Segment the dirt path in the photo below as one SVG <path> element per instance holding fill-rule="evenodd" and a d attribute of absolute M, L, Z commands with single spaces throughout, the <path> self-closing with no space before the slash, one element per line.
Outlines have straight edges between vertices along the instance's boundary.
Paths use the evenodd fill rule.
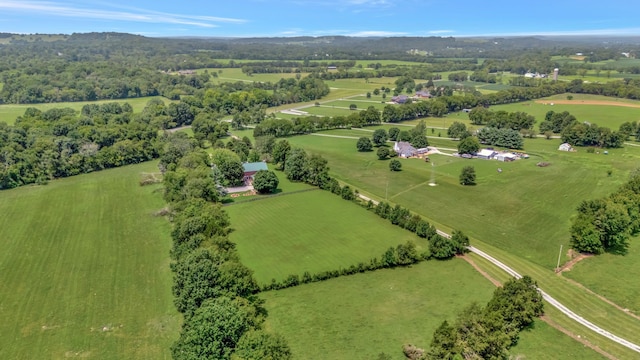
<path fill-rule="evenodd" d="M 464 260 L 470 264 L 473 268 L 497 287 L 501 287 L 502 285 L 500 282 L 492 277 L 486 272 L 479 267 L 472 259 L 465 255 L 459 255 L 455 256 L 458 257 Z"/>
<path fill-rule="evenodd" d="M 636 108 L 640 108 L 640 104 L 636 104 L 616 101 L 592 100 L 535 100 L 536 103 L 545 104 L 549 104 L 551 103 L 555 104 L 572 105 L 591 105 L 614 106 L 629 107 Z"/>
<path fill-rule="evenodd" d="M 616 357 L 606 352 L 600 348 L 596 345 L 566 329 L 561 326 L 553 321 L 545 315 L 540 317 L 540 319 L 552 327 L 558 330 L 568 336 L 602 355 L 607 358 L 611 360 L 616 360 Z"/>
<path fill-rule="evenodd" d="M 566 271 L 570 271 L 572 268 L 574 266 L 579 262 L 585 259 L 594 256 L 591 254 L 578 253 L 578 255 L 574 257 L 570 260 L 561 266 L 560 268 L 556 269 L 556 273 L 560 274 L 561 273 Z"/>

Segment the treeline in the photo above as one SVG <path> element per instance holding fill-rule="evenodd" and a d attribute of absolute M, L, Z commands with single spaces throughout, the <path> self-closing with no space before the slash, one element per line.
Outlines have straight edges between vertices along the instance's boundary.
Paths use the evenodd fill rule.
<path fill-rule="evenodd" d="M 43 112 L 34 108 L 28 108 L 23 115 L 17 119 L 14 125 L 0 124 L 0 189 L 7 189 L 31 183 L 45 183 L 50 180 L 124 165 L 138 163 L 158 157 L 159 149 L 157 138 L 161 118 L 158 114 L 155 102 L 151 102 L 141 114 L 134 114 L 130 104 L 109 103 L 101 105 L 86 105 L 80 113 L 70 108 L 55 108 Z"/>
<path fill-rule="evenodd" d="M 506 128 L 518 131 L 525 129 L 531 129 L 535 123 L 535 117 L 524 112 L 508 112 L 503 110 L 495 111 L 490 110 L 484 107 L 475 107 L 470 111 L 468 116 L 473 125 L 485 125 L 489 127 L 500 128 Z"/>
<path fill-rule="evenodd" d="M 611 129 L 586 122 L 578 122 L 575 116 L 566 111 L 560 112 L 549 111 L 545 114 L 545 118 L 540 125 L 540 132 L 549 134 L 552 133 L 560 133 L 562 141 L 570 144 L 574 146 L 591 146 L 607 148 L 617 148 L 621 147 L 628 136 L 628 134 L 622 131 L 612 131 Z"/>
<path fill-rule="evenodd" d="M 267 314 L 260 300 L 256 295 L 259 289 L 252 272 L 240 262 L 234 243 L 228 239 L 230 222 L 219 201 L 221 196 L 216 177 L 211 170 L 208 154 L 187 137 L 179 134 L 168 134 L 164 140 L 164 146 L 160 167 L 167 170 L 164 175 L 165 199 L 169 204 L 173 228 L 172 232 L 173 244 L 170 254 L 174 283 L 172 290 L 176 307 L 184 319 L 179 339 L 170 347 L 173 359 L 239 359 L 257 359 L 270 357 L 285 360 L 291 358 L 291 353 L 285 340 L 281 336 L 265 330 L 263 324 Z"/>
<path fill-rule="evenodd" d="M 578 251 L 599 254 L 606 252 L 617 254 L 626 254 L 628 250 L 630 237 L 637 235 L 640 231 L 640 172 L 636 169 L 631 175 L 629 180 L 616 191 L 608 196 L 603 198 L 583 201 L 577 208 L 578 215 L 573 218 L 570 231 L 571 235 L 571 246 Z"/>
<path fill-rule="evenodd" d="M 543 314 L 543 300 L 536 283 L 527 275 L 518 280 L 512 279 L 506 282 L 503 286 L 496 289 L 490 301 L 483 307 L 475 303 L 469 306 L 459 313 L 455 322 L 451 324 L 446 320 L 435 330 L 429 350 L 420 358 L 429 360 L 452 359 L 510 359 L 508 349 L 517 344 L 519 337 L 519 332 L 532 326 L 535 319 Z"/>

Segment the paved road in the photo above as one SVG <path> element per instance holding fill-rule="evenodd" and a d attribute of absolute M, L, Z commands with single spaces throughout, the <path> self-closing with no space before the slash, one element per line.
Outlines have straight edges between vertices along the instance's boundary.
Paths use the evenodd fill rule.
<path fill-rule="evenodd" d="M 577 322 L 591 330 L 613 341 L 630 349 L 640 353 L 640 346 L 599 327 L 589 321 L 578 315 L 545 292 L 543 289 L 538 288 L 544 300 L 556 308 L 571 319 Z M 485 252 L 472 246 L 468 246 L 468 250 L 484 258 L 514 277 L 518 279 L 522 278 L 522 276 L 514 270 Z M 437 229 L 438 234 L 445 237 L 450 238 L 450 235 Z"/>

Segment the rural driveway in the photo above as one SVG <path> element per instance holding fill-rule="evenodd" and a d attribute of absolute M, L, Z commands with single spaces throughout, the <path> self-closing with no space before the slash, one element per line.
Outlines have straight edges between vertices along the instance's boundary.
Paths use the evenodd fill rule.
<path fill-rule="evenodd" d="M 542 289 L 538 288 L 544 300 L 556 308 L 571 319 L 577 322 L 595 332 L 613 341 L 630 349 L 640 353 L 640 346 L 616 335 L 606 330 L 601 328 L 573 312 L 554 298 L 549 295 Z M 523 278 L 522 276 L 514 270 L 485 252 L 472 246 L 468 246 L 469 251 L 482 257 L 517 279 Z M 438 234 L 444 237 L 450 238 L 451 236 L 443 231 L 437 230 Z"/>

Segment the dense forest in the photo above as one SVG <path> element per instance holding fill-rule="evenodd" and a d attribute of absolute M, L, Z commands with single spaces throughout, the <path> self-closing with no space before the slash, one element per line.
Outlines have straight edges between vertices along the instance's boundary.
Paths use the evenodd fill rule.
<path fill-rule="evenodd" d="M 247 73 L 316 73 L 318 78 L 327 79 L 355 77 L 366 78 L 409 75 L 414 78 L 430 78 L 430 74 L 441 71 L 470 71 L 474 80 L 491 82 L 491 74 L 502 71 L 523 74 L 528 71 L 550 73 L 557 67 L 561 67 L 561 74 L 575 74 L 583 70 L 597 68 L 606 71 L 640 73 L 640 66 L 619 67 L 612 65 L 592 65 L 596 61 L 621 59 L 623 52 L 635 57 L 640 47 L 635 37 L 587 45 L 576 39 L 570 40 L 548 39 L 531 37 L 498 39 L 434 37 L 371 38 L 325 37 L 232 39 L 198 38 L 154 38 L 118 33 L 89 33 L 66 35 L 22 35 L 0 34 L 0 80 L 3 84 L 0 94 L 0 103 L 31 103 L 130 98 L 159 95 L 178 100 L 182 95 L 192 95 L 199 89 L 212 87 L 208 80 L 217 73 L 177 72 L 183 70 L 207 68 L 241 68 Z M 579 51 L 588 54 L 586 63 L 557 63 L 551 56 L 573 54 Z M 395 65 L 381 65 L 380 60 L 413 61 L 417 66 Z M 356 66 L 355 60 L 370 60 L 371 64 L 365 69 L 360 65 Z M 339 71 L 329 73 L 326 66 L 335 66 Z"/>

